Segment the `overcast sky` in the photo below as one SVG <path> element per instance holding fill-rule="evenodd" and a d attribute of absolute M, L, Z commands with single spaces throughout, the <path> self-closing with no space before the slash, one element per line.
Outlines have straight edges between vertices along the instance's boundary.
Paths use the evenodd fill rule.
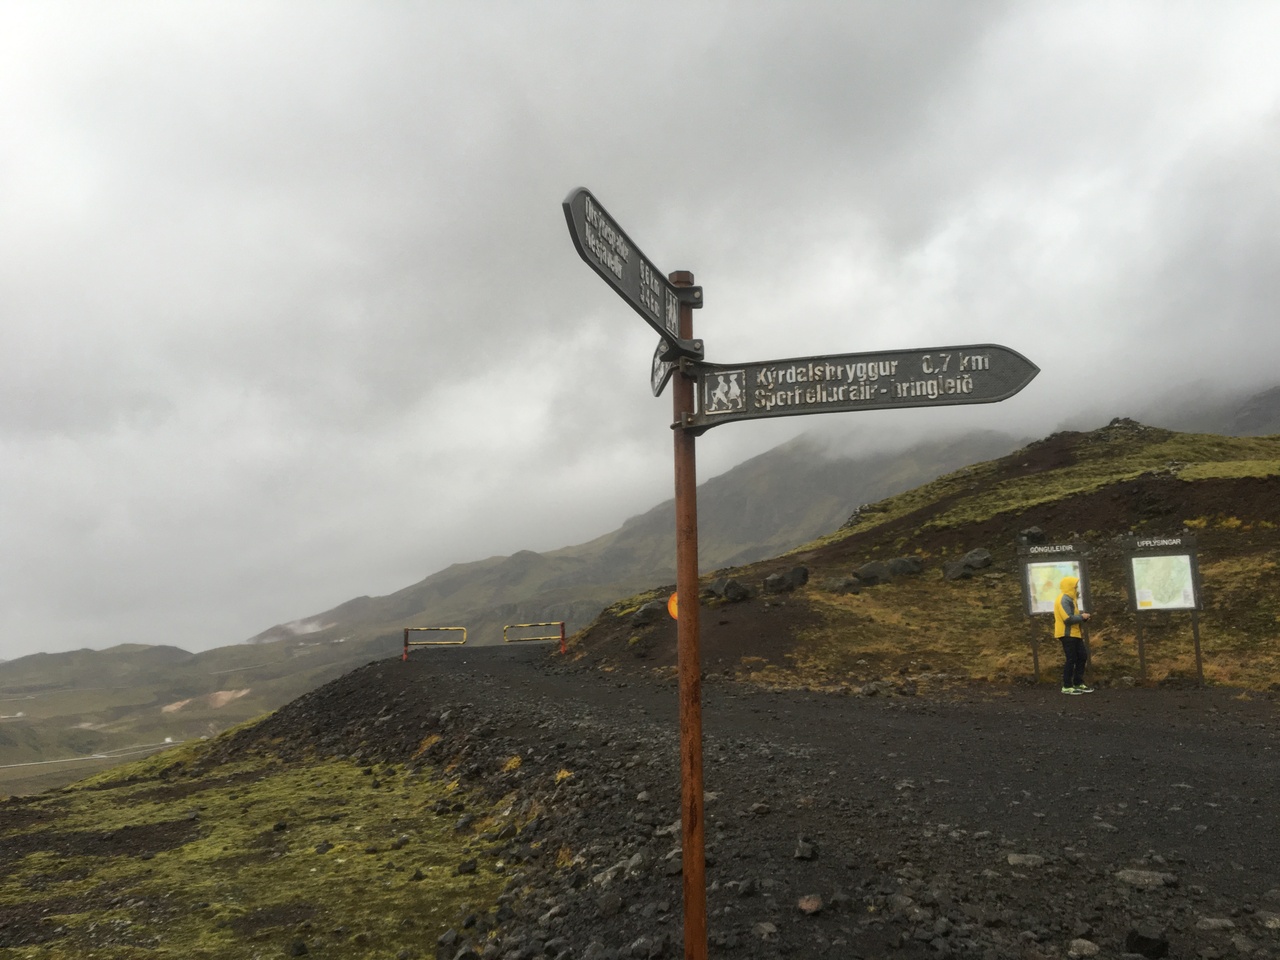
<path fill-rule="evenodd" d="M 0 16 L 0 657 L 129 642 L 219 647 L 364 594 L 388 594 L 454 562 L 583 542 L 671 496 L 670 397 L 650 394 L 651 331 L 576 255 L 559 205 L 573 187 L 588 186 L 660 268 L 693 270 L 707 300 L 694 322 L 714 362 L 963 343 L 1001 342 L 1043 368 L 1029 388 L 1003 404 L 727 424 L 698 441 L 702 480 L 803 430 L 840 422 L 868 444 L 980 426 L 1045 435 L 1078 411 L 1104 421 L 1170 389 L 1191 397 L 1280 382 L 1280 3 L 721 2 L 717 3 L 63 2 L 7 0 Z"/>

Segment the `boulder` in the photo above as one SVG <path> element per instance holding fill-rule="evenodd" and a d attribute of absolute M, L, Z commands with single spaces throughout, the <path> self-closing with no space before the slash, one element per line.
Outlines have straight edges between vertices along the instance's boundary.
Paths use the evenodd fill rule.
<path fill-rule="evenodd" d="M 888 561 L 888 568 L 891 576 L 899 576 L 920 574 L 924 568 L 923 559 L 917 556 L 902 556 Z"/>
<path fill-rule="evenodd" d="M 1206 931 L 1214 931 L 1219 932 L 1233 930 L 1236 924 L 1231 919 L 1224 917 L 1201 917 L 1197 921 L 1195 926 L 1197 930 Z"/>
<path fill-rule="evenodd" d="M 1114 874 L 1115 878 L 1121 882 L 1140 889 L 1154 889 L 1166 886 L 1178 886 L 1178 881 L 1175 875 L 1163 872 L 1138 869 L 1121 869 Z"/>
<path fill-rule="evenodd" d="M 1164 926 L 1154 921 L 1142 921 L 1128 931 L 1125 941 L 1125 948 L 1128 953 L 1141 955 L 1152 960 L 1158 960 L 1167 956 L 1169 951 L 1169 943 Z"/>
<path fill-rule="evenodd" d="M 798 909 L 806 915 L 815 915 L 819 913 L 823 910 L 824 904 L 822 899 L 818 894 L 802 896 L 797 903 Z"/>
<path fill-rule="evenodd" d="M 1009 865 L 1034 868 L 1043 866 L 1045 862 L 1045 857 L 1035 854 L 1025 854 L 1011 853 L 1007 855 L 1007 861 Z"/>
<path fill-rule="evenodd" d="M 840 578 L 829 578 L 823 581 L 820 585 L 820 589 L 827 593 L 846 594 L 856 594 L 860 592 L 860 588 L 857 580 L 852 577 L 844 577 Z"/>
<path fill-rule="evenodd" d="M 841 529 L 847 529 L 855 526 L 869 513 L 875 512 L 875 508 L 869 504 L 862 504 L 854 509 L 846 521 L 842 524 Z"/>
<path fill-rule="evenodd" d="M 633 626 L 643 626 L 655 622 L 661 617 L 667 615 L 667 605 L 665 601 L 653 600 L 642 605 L 632 616 L 630 621 Z"/>
<path fill-rule="evenodd" d="M 807 583 L 809 574 L 807 567 L 798 566 L 785 573 L 774 573 L 765 578 L 763 585 L 764 592 L 773 594 L 793 591 Z"/>
<path fill-rule="evenodd" d="M 751 597 L 751 590 L 739 580 L 732 578 L 719 578 L 709 584 L 707 592 L 713 596 L 733 603 L 745 601 Z"/>
<path fill-rule="evenodd" d="M 863 585 L 871 586 L 890 582 L 892 576 L 888 564 L 882 561 L 871 561 L 857 568 L 853 573 Z"/>
<path fill-rule="evenodd" d="M 1032 526 L 1019 532 L 1018 536 L 1018 540 L 1025 544 L 1042 544 L 1047 541 L 1047 537 L 1043 530 L 1037 526 Z"/>
<path fill-rule="evenodd" d="M 767 576 L 764 580 L 762 585 L 764 593 L 769 594 L 775 594 L 788 592 L 794 589 L 793 586 L 785 575 L 778 573 L 774 573 Z"/>
<path fill-rule="evenodd" d="M 943 564 L 943 575 L 945 580 L 968 579 L 972 577 L 975 570 L 982 569 L 990 565 L 992 561 L 990 551 L 984 548 L 976 548 L 971 550 L 958 560 L 948 561 Z"/>

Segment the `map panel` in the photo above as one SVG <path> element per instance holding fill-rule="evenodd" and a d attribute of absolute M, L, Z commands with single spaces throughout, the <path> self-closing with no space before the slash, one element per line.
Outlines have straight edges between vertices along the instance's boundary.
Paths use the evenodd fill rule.
<path fill-rule="evenodd" d="M 1171 610 L 1194 609 L 1198 607 L 1190 554 L 1167 556 L 1135 556 L 1131 559 L 1136 602 L 1139 610 Z"/>
<path fill-rule="evenodd" d="M 1067 576 L 1081 577 L 1081 568 L 1079 560 L 1033 561 L 1026 564 L 1027 587 L 1030 600 L 1030 614 L 1052 614 L 1057 599 L 1060 594 L 1060 581 Z"/>

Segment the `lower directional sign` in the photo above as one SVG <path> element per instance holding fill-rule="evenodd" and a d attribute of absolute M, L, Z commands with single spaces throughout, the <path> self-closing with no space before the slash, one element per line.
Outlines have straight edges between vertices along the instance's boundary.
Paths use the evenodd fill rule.
<path fill-rule="evenodd" d="M 681 425 L 699 432 L 731 421 L 832 412 L 999 402 L 1021 391 L 1038 373 L 1040 368 L 1016 351 L 994 344 L 971 345 L 786 359 L 730 365 L 686 361 L 686 369 L 696 378 L 696 409 Z"/>
<path fill-rule="evenodd" d="M 651 368 L 651 386 L 655 397 L 659 397 L 673 374 L 676 365 L 675 361 L 663 359 L 670 348 L 668 342 L 664 340 L 660 340 L 653 356 Z"/>

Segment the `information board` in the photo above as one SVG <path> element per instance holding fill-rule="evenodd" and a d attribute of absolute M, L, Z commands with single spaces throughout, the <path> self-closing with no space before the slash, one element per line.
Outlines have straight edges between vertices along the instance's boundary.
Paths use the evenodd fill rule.
<path fill-rule="evenodd" d="M 1061 593 L 1060 583 L 1067 576 L 1077 577 L 1079 606 L 1087 612 L 1090 607 L 1089 574 L 1085 556 L 1086 546 L 1082 543 L 1073 542 L 1057 544 L 1025 545 L 1019 548 L 1020 561 L 1022 569 L 1022 588 L 1027 616 L 1052 615 L 1058 597 Z"/>
<path fill-rule="evenodd" d="M 1081 560 L 1057 560 L 1029 562 L 1025 568 L 1029 613 L 1033 615 L 1052 614 L 1058 597 L 1061 593 L 1060 583 L 1063 578 L 1069 576 L 1081 578 Z"/>
<path fill-rule="evenodd" d="M 1195 539 L 1191 534 L 1183 534 L 1129 539 L 1125 545 L 1128 551 L 1130 607 L 1136 612 L 1171 610 L 1200 610 L 1202 605 L 1199 574 Z"/>
<path fill-rule="evenodd" d="M 1130 557 L 1133 598 L 1137 610 L 1195 610 L 1200 606 L 1192 555 L 1186 553 L 1170 555 L 1136 555 Z"/>

